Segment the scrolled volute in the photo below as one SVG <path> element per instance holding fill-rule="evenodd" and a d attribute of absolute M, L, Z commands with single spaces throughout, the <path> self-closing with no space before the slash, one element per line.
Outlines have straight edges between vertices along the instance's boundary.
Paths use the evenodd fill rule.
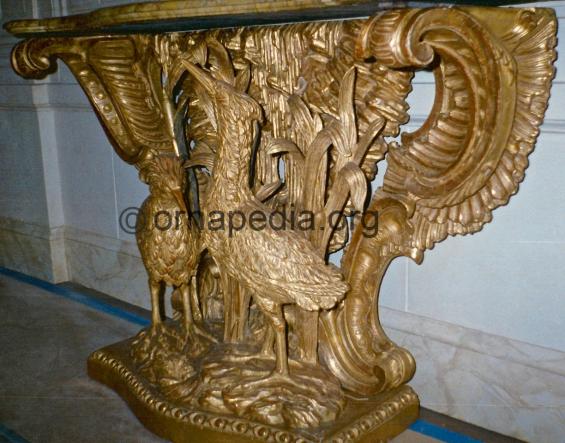
<path fill-rule="evenodd" d="M 29 39 L 21 42 L 14 47 L 11 54 L 11 63 L 13 68 L 16 73 L 25 78 L 34 79 L 40 79 L 45 77 L 56 70 L 56 63 L 54 39 Z"/>
<path fill-rule="evenodd" d="M 442 9 L 394 11 L 382 14 L 369 22 L 360 40 L 359 54 L 376 56 L 392 68 L 432 68 L 436 82 L 436 96 L 432 111 L 423 126 L 417 132 L 403 135 L 401 148 L 390 152 L 383 190 L 388 194 L 415 205 L 411 221 L 415 229 L 413 245 L 423 250 L 450 235 L 476 232 L 491 219 L 493 209 L 508 202 L 509 197 L 516 192 L 527 165 L 527 157 L 536 139 L 549 96 L 549 85 L 554 72 L 555 18 L 552 11 L 541 9 L 520 11 L 497 10 L 497 18 L 506 24 L 504 32 L 489 22 L 488 8 L 469 8 L 463 9 Z"/>
<path fill-rule="evenodd" d="M 389 149 L 383 187 L 375 194 L 368 209 L 379 212 L 379 228 L 377 237 L 363 237 L 358 226 L 341 264 L 351 286 L 349 294 L 338 310 L 323 315 L 320 351 L 323 359 L 346 388 L 363 396 L 392 389 L 410 379 L 415 371 L 414 362 L 409 353 L 390 341 L 381 326 L 378 316 L 378 298 L 382 279 L 390 262 L 398 256 L 408 256 L 419 262 L 424 251 L 448 236 L 476 232 L 492 218 L 492 210 L 505 203 L 516 192 L 528 163 L 527 156 L 533 148 L 548 100 L 550 83 L 554 73 L 556 16 L 549 10 L 495 10 L 485 8 L 389 10 L 367 21 L 359 36 L 356 54 L 366 60 L 374 60 L 390 69 L 414 70 L 426 68 L 432 69 L 436 82 L 436 94 L 433 107 L 424 124 L 416 132 L 403 134 L 400 146 Z"/>

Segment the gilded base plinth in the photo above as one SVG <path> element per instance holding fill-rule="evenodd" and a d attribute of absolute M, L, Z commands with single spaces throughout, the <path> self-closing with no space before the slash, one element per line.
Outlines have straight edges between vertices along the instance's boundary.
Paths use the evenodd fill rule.
<path fill-rule="evenodd" d="M 104 348 L 93 353 L 88 360 L 88 373 L 91 378 L 104 384 L 116 391 L 128 404 L 140 421 L 150 430 L 160 436 L 176 443 L 185 442 L 286 442 L 370 442 L 385 441 L 401 433 L 419 416 L 419 400 L 414 391 L 407 386 L 363 400 L 348 398 L 346 407 L 338 420 L 333 424 L 306 430 L 282 428 L 270 426 L 233 416 L 224 416 L 180 406 L 169 400 L 135 371 L 135 367 L 130 355 L 132 338 Z"/>

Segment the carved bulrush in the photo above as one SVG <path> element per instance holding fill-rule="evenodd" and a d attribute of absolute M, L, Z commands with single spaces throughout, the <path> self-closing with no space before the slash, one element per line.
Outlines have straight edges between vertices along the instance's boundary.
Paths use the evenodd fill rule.
<path fill-rule="evenodd" d="M 149 275 L 155 323 L 136 337 L 98 351 L 89 358 L 89 373 L 121 394 L 151 431 L 174 441 L 254 441 L 374 441 L 398 434 L 418 416 L 418 398 L 407 385 L 417 367 L 409 351 L 395 345 L 387 336 L 379 321 L 378 300 L 382 281 L 393 258 L 408 257 L 420 264 L 425 252 L 450 235 L 475 233 L 491 220 L 494 208 L 507 203 L 522 179 L 546 109 L 553 72 L 556 20 L 551 10 L 473 8 L 401 9 L 380 12 L 370 19 L 154 34 L 96 32 L 97 27 L 139 24 L 149 16 L 159 21 L 186 10 L 177 1 L 118 8 L 116 18 L 109 19 L 103 13 L 82 19 L 8 24 L 8 30 L 29 38 L 16 46 L 12 56 L 13 68 L 24 77 L 37 78 L 54 71 L 57 57 L 68 65 L 89 98 L 117 153 L 140 171 L 151 190 L 141 212 L 152 221 L 159 210 L 191 212 L 178 232 L 157 232 L 153 222 L 139 227 L 137 240 Z M 402 134 L 400 144 L 391 140 L 408 120 L 407 97 L 414 71 L 428 68 L 435 75 L 436 98 L 430 115 L 418 131 Z M 161 321 L 158 298 L 161 281 L 177 288 L 172 300 L 181 318 Z M 371 189 L 378 162 L 387 159 L 382 188 Z M 81 22 L 93 36 L 65 36 Z M 331 255 L 343 250 L 341 269 L 330 263 Z"/>

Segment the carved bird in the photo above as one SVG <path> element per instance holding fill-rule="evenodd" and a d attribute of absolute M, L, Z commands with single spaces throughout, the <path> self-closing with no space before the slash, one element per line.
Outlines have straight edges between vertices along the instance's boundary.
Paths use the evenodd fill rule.
<path fill-rule="evenodd" d="M 238 231 L 204 229 L 202 234 L 204 244 L 222 269 L 251 291 L 258 306 L 267 318 L 275 334 L 276 364 L 274 372 L 263 381 L 289 379 L 288 357 L 286 337 L 286 323 L 283 312 L 283 305 L 294 304 L 308 311 L 330 309 L 343 298 L 348 286 L 337 267 L 326 264 L 309 241 L 301 233 L 290 230 L 277 230 L 267 223 L 264 229 L 252 229 L 249 225 Z M 262 213 L 269 219 L 273 211 L 255 197 L 249 185 L 250 166 L 254 142 L 258 136 L 258 122 L 262 121 L 262 108 L 250 96 L 239 91 L 228 83 L 214 78 L 192 63 L 184 62 L 186 68 L 203 87 L 214 105 L 218 132 L 218 145 L 213 172 L 206 199 L 202 205 L 205 215 L 219 210 L 224 214 L 240 214 L 243 222 L 249 220 L 252 213 Z"/>
<path fill-rule="evenodd" d="M 184 198 L 184 192 L 186 185 L 186 176 L 182 160 L 174 155 L 161 154 L 151 156 L 142 162 L 140 169 L 140 179 L 149 185 L 150 194 L 141 206 L 136 229 L 136 237 L 141 256 L 148 273 L 152 307 L 152 327 L 154 328 L 161 324 L 160 298 L 165 286 L 170 285 L 181 294 L 184 313 L 184 325 L 187 334 L 195 333 L 210 338 L 208 334 L 195 325 L 194 316 L 200 319 L 196 289 L 195 277 L 200 249 L 200 231 L 189 217 Z"/>

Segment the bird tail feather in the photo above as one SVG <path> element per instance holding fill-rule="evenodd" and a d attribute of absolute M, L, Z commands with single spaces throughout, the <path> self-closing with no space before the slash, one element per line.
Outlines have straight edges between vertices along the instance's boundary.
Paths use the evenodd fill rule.
<path fill-rule="evenodd" d="M 340 281 L 339 283 L 327 288 L 327 291 L 320 291 L 320 288 L 315 288 L 315 292 L 303 291 L 302 296 L 297 298 L 297 304 L 303 309 L 310 311 L 316 311 L 322 309 L 326 310 L 332 308 L 340 301 L 344 298 L 345 294 L 349 289 L 349 285 L 344 281 Z"/>

